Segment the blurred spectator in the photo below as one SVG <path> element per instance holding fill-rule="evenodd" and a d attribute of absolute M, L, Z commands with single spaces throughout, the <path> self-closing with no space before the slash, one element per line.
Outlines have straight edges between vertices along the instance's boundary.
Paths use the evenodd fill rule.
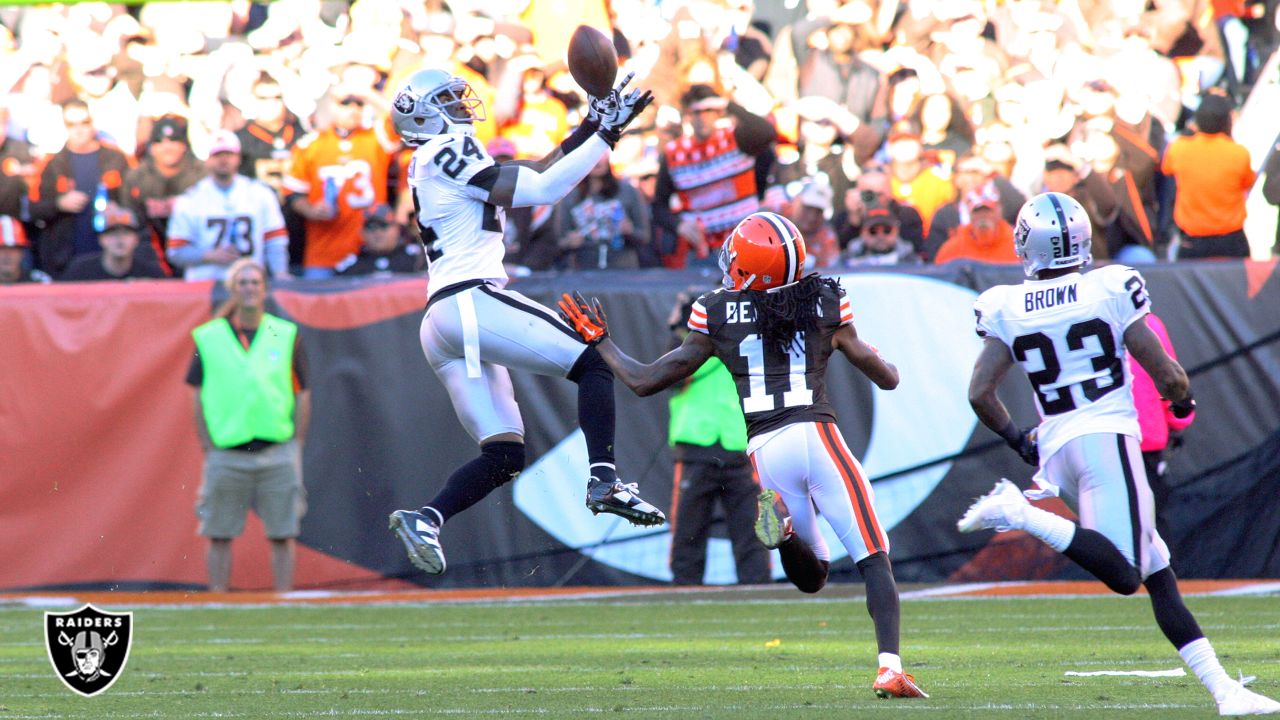
<path fill-rule="evenodd" d="M 379 204 L 365 211 L 362 230 L 364 244 L 360 252 L 347 257 L 337 265 L 337 274 L 344 276 L 360 276 L 365 275 L 386 276 L 396 273 L 415 273 L 425 269 L 425 256 L 419 243 L 407 244 L 402 242 L 401 226 L 396 219 L 394 211 L 389 205 Z"/>
<path fill-rule="evenodd" d="M 109 204 L 103 215 L 104 229 L 97 235 L 102 251 L 77 256 L 59 278 L 60 281 L 98 281 L 134 278 L 164 278 L 169 276 L 156 262 L 146 255 L 140 256 L 136 254 L 140 241 L 141 226 L 134 213 L 127 208 Z"/>
<path fill-rule="evenodd" d="M 188 280 L 223 279 L 230 265 L 242 258 L 249 258 L 270 268 L 273 278 L 288 278 L 287 234 L 276 194 L 266 184 L 238 173 L 241 162 L 241 147 L 237 135 L 227 129 L 214 134 L 207 163 L 209 175 L 199 181 L 176 200 L 168 228 L 170 239 L 167 257 L 174 265 L 183 269 L 183 277 Z"/>
<path fill-rule="evenodd" d="M 1094 172 L 1090 162 L 1075 155 L 1065 145 L 1055 144 L 1046 148 L 1042 186 L 1044 192 L 1060 192 L 1070 195 L 1084 207 L 1090 218 L 1095 238 L 1107 238 L 1107 228 L 1116 218 L 1119 212 L 1119 206 L 1113 187 L 1106 177 Z M 1095 242 L 1092 246 L 1094 262 L 1110 259 L 1105 242 Z"/>
<path fill-rule="evenodd" d="M 753 530 L 760 487 L 747 454 L 746 428 L 733 378 L 721 361 L 712 357 L 681 385 L 669 400 L 670 418 L 668 436 L 675 458 L 671 520 L 672 528 L 670 563 L 674 585 L 700 585 L 704 579 L 707 549 L 717 512 L 721 508 L 733 550 L 738 583 L 763 584 L 771 582 L 769 551 L 756 539 Z M 687 334 L 695 296 L 681 292 L 668 320 L 672 348 L 679 345 Z"/>
<path fill-rule="evenodd" d="M 1269 153 L 1264 166 L 1265 179 L 1262 190 L 1264 198 L 1268 203 L 1274 206 L 1280 206 L 1280 137 L 1278 137 Z M 1280 256 L 1280 218 L 1276 224 L 1276 235 L 1272 250 L 1272 256 Z"/>
<path fill-rule="evenodd" d="M 79 98 L 86 103 L 92 116 L 107 139 L 132 158 L 138 149 L 137 129 L 139 108 L 137 99 L 124 81 L 120 80 L 112 58 L 119 46 L 90 32 L 69 41 L 66 57 L 70 80 Z"/>
<path fill-rule="evenodd" d="M 10 216 L 0 215 L 0 285 L 6 285 L 31 282 L 46 283 L 51 281 L 49 275 L 39 270 L 26 268 L 29 243 L 23 226 L 17 219 Z"/>
<path fill-rule="evenodd" d="M 1118 206 L 1116 219 L 1105 228 L 1106 255 L 1117 262 L 1128 265 L 1155 262 L 1155 223 L 1156 215 L 1154 182 L 1141 189 L 1131 174 L 1119 166 L 1121 155 L 1120 145 L 1113 135 L 1096 130 L 1089 130 L 1083 139 L 1077 155 L 1091 159 L 1091 172 L 1107 180 L 1111 187 Z"/>
<path fill-rule="evenodd" d="M 714 265 L 720 246 L 738 222 L 759 208 L 759 201 L 775 159 L 772 147 L 775 131 L 767 120 L 753 115 L 722 97 L 709 85 L 694 85 L 681 97 L 681 107 L 690 124 L 690 133 L 664 147 L 655 191 L 653 221 L 677 238 L 676 248 L 663 248 L 664 264 L 670 267 L 684 267 L 691 248 L 699 264 Z M 671 210 L 674 197 L 679 211 Z"/>
<path fill-rule="evenodd" d="M 304 278 L 332 277 L 336 263 L 351 254 L 358 253 L 362 245 L 361 228 L 364 209 L 387 201 L 387 177 L 392 155 L 399 147 L 398 141 L 390 138 L 381 117 L 370 128 L 362 125 L 365 108 L 370 101 L 367 89 L 338 85 L 329 95 L 332 125 L 304 138 L 295 148 L 289 173 L 284 180 L 290 206 L 306 219 L 307 240 L 303 264 Z"/>
<path fill-rule="evenodd" d="M 1243 229 L 1246 214 L 1245 199 L 1256 178 L 1247 149 L 1231 138 L 1231 105 L 1225 97 L 1206 93 L 1195 113 L 1195 134 L 1175 139 L 1168 148 L 1162 162 L 1162 172 L 1173 177 L 1178 188 L 1172 216 L 1181 237 L 1176 246 L 1176 257 L 1180 259 L 1222 257 L 1248 257 L 1251 251 Z"/>
<path fill-rule="evenodd" d="M 37 265 L 55 278 L 68 266 L 75 255 L 98 252 L 96 221 L 108 202 L 123 203 L 121 189 L 124 177 L 130 169 L 130 159 L 114 145 L 98 139 L 93 119 L 86 104 L 79 100 L 71 100 L 63 106 L 63 118 L 67 133 L 66 147 L 50 158 L 43 168 L 37 190 L 33 194 L 30 208 L 32 219 L 44 224 L 45 229 L 36 245 Z"/>
<path fill-rule="evenodd" d="M 852 240 L 861 236 L 866 208 L 870 206 L 885 208 L 896 217 L 899 236 L 915 250 L 923 243 L 923 224 L 919 213 L 913 206 L 898 201 L 891 195 L 891 178 L 879 167 L 866 169 L 857 179 L 854 187 L 846 193 L 845 202 L 847 210 L 843 215 L 837 215 L 833 222 L 841 246 L 847 250 Z"/>
<path fill-rule="evenodd" d="M 954 199 L 955 189 L 942 171 L 924 156 L 922 141 L 917 129 L 907 125 L 891 131 L 887 140 L 888 170 L 891 180 L 892 196 L 899 201 L 910 204 L 919 212 L 923 225 L 923 235 L 927 235 L 933 214 L 938 208 Z"/>
<path fill-rule="evenodd" d="M 966 202 L 973 192 L 992 185 L 999 198 L 1001 217 L 1011 225 L 1026 197 L 1005 177 L 997 173 L 988 161 L 980 155 L 967 155 L 959 158 L 952 174 L 952 182 L 956 192 L 956 199 L 942 206 L 935 212 L 927 238 L 922 249 L 922 254 L 926 262 L 932 262 L 937 251 L 959 226 L 969 223 L 972 209 Z"/>
<path fill-rule="evenodd" d="M 922 146 L 926 154 L 943 167 L 952 167 L 958 157 L 969 152 L 975 141 L 973 128 L 956 101 L 948 92 L 927 94 L 920 100 L 913 118 L 915 126 L 920 128 Z"/>
<path fill-rule="evenodd" d="M 912 244 L 900 238 L 898 217 L 891 209 L 871 204 L 865 211 L 865 216 L 860 226 L 860 235 L 851 242 L 844 252 L 843 259 L 844 264 L 850 267 L 904 265 L 918 264 L 920 260 Z"/>
<path fill-rule="evenodd" d="M 1000 201 L 991 184 L 977 190 L 971 191 L 963 203 L 969 210 L 969 222 L 958 227 L 951 236 L 938 250 L 934 262 L 940 264 L 956 260 L 970 260 L 987 263 L 1014 264 L 1021 262 L 1014 248 L 1012 227 L 1001 215 Z"/>
<path fill-rule="evenodd" d="M 1132 389 L 1141 432 L 1141 449 L 1147 474 L 1155 500 L 1157 529 L 1162 537 L 1169 537 L 1167 501 L 1170 491 L 1166 476 L 1168 450 L 1177 447 L 1181 441 L 1181 433 L 1195 420 L 1195 413 L 1180 419 L 1174 416 L 1170 409 L 1170 402 L 1162 398 L 1149 374 L 1130 356 L 1129 365 L 1132 372 Z M 1148 313 L 1146 320 L 1147 324 L 1155 334 L 1169 356 L 1176 359 L 1176 353 L 1162 320 L 1153 313 Z"/>
<path fill-rule="evenodd" d="M 495 96 L 494 118 L 504 137 L 516 145 L 518 157 L 542 158 L 556 149 L 559 143 L 569 132 L 568 110 L 563 102 L 548 92 L 546 73 L 537 54 L 530 53 L 514 57 L 507 64 Z"/>
<path fill-rule="evenodd" d="M 304 126 L 285 103 L 282 84 L 272 75 L 262 71 L 255 80 L 241 110 L 247 121 L 236 133 L 241 145 L 241 164 L 238 173 L 262 181 L 275 190 L 283 203 L 286 194 L 282 181 L 288 171 L 293 149 L 305 134 Z M 300 263 L 305 251 L 306 233 L 305 220 L 288 206 L 283 206 L 284 216 L 289 236 L 289 256 L 292 263 Z"/>
<path fill-rule="evenodd" d="M 29 142 L 10 136 L 10 117 L 7 98 L 0 98 L 0 215 L 25 220 L 29 218 L 27 204 L 29 200 L 29 191 L 28 180 L 34 173 L 34 162 Z"/>
<path fill-rule="evenodd" d="M 556 235 L 565 254 L 567 267 L 573 269 L 639 268 L 639 247 L 651 240 L 649 207 L 630 183 L 614 175 L 607 155 L 600 158 L 584 180 L 558 204 L 555 211 Z"/>
<path fill-rule="evenodd" d="M 297 325 L 266 312 L 267 280 L 265 268 L 247 257 L 231 266 L 224 281 L 231 296 L 213 319 L 193 330 L 196 351 L 186 376 L 193 400 L 196 435 L 205 454 L 203 477 L 197 507 L 200 534 L 210 540 L 207 561 L 210 591 L 227 592 L 231 575 L 231 541 L 243 532 L 247 512 L 251 507 L 261 520 L 270 541 L 274 588 L 278 592 L 292 590 L 295 561 L 295 542 L 306 505 L 301 472 L 302 445 L 309 427 L 311 406 L 305 358 Z"/>
<path fill-rule="evenodd" d="M 814 96 L 797 99 L 794 105 L 797 121 L 797 152 L 784 154 L 782 147 L 778 152 L 778 163 L 774 175 L 774 183 L 782 183 L 825 175 L 833 192 L 833 198 L 840 204 L 832 210 L 843 210 L 844 196 L 860 172 L 854 145 L 868 145 L 868 158 L 874 151 L 874 145 L 879 144 L 879 134 L 863 124 L 846 109 L 827 98 Z"/>
<path fill-rule="evenodd" d="M 164 116 L 152 125 L 144 159 L 125 176 L 122 194 L 126 205 L 143 223 L 147 240 L 157 259 L 165 259 L 168 247 L 168 225 L 176 198 L 197 182 L 206 172 L 204 165 L 192 153 L 189 142 L 187 121 L 177 116 Z"/>
<path fill-rule="evenodd" d="M 873 110 L 882 82 L 881 72 L 858 54 L 871 45 L 871 7 L 862 0 L 854 0 L 838 6 L 826 17 L 820 15 L 796 24 L 797 34 L 804 34 L 806 44 L 812 49 L 800 65 L 798 73 L 798 93 L 801 97 L 813 95 L 824 96 L 844 106 L 864 124 L 872 120 Z"/>
<path fill-rule="evenodd" d="M 788 205 L 784 215 L 794 223 L 805 239 L 806 251 L 806 269 L 821 269 L 833 267 L 838 262 L 841 249 L 829 221 L 832 214 L 833 189 L 825 182 L 825 176 L 803 182 L 798 194 Z"/>

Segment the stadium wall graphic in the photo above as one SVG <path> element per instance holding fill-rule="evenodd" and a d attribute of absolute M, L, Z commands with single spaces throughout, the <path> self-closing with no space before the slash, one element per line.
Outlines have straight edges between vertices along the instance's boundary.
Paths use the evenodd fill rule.
<path fill-rule="evenodd" d="M 512 373 L 526 426 L 530 468 L 516 481 L 449 523 L 443 536 L 450 572 L 431 580 L 414 571 L 386 527 L 387 512 L 424 503 L 453 469 L 476 453 L 417 346 L 425 279 L 289 283 L 274 289 L 275 311 L 300 323 L 310 365 L 314 419 L 303 457 L 309 507 L 300 540 L 297 582 L 302 589 L 640 584 L 667 580 L 667 531 L 634 528 L 609 516 L 593 517 L 583 506 L 585 461 L 574 409 L 575 387 L 564 380 Z M 195 534 L 201 456 L 193 431 L 189 391 L 182 381 L 193 348 L 189 333 L 223 295 L 212 283 L 148 282 L 0 288 L 0 469 L 0 590 L 79 588 L 203 588 L 205 544 Z M 1081 577 L 1072 567 L 1020 534 L 964 536 L 954 530 L 955 518 L 1000 476 L 1026 483 L 1030 470 L 978 423 L 966 404 L 968 373 L 979 344 L 972 331 L 971 300 L 987 286 L 1020 281 L 1019 268 L 959 264 L 900 273 L 843 274 L 860 333 L 902 369 L 902 385 L 882 393 L 841 361 L 832 364 L 828 383 L 846 439 L 871 475 L 900 580 Z M 1274 262 L 1230 261 L 1144 267 L 1156 311 L 1165 322 L 1196 389 L 1199 417 L 1171 459 L 1170 540 L 1179 574 L 1186 577 L 1280 577 L 1280 288 Z M 719 276 L 708 272 L 639 271 L 535 276 L 513 286 L 544 304 L 571 288 L 603 298 L 616 339 L 629 353 L 650 360 L 669 347 L 665 319 L 678 291 L 715 288 Z M 622 476 L 666 508 L 672 486 L 665 397 L 637 399 L 619 385 L 618 458 Z M 233 588 L 268 589 L 271 575 L 261 528 L 253 519 L 235 548 Z M 1030 390 L 1016 371 L 1001 391 L 1020 423 L 1035 420 Z M 707 582 L 734 580 L 726 539 L 713 540 Z M 857 578 L 852 563 L 837 556 L 836 580 Z"/>

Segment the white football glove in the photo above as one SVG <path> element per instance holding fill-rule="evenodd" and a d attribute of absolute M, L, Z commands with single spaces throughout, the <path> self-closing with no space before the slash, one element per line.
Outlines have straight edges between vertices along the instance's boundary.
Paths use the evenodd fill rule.
<path fill-rule="evenodd" d="M 588 118 L 599 123 L 599 134 L 613 147 L 627 127 L 653 100 L 652 92 L 647 90 L 634 90 L 624 96 L 622 92 L 636 74 L 631 70 L 605 98 L 589 97 L 589 106 Z"/>

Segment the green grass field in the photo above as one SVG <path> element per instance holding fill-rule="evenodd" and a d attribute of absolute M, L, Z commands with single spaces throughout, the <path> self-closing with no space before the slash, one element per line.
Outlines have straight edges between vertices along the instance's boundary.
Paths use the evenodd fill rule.
<path fill-rule="evenodd" d="M 1157 630 L 1146 597 L 963 599 L 916 599 L 903 602 L 903 657 L 931 699 L 881 702 L 869 691 L 876 657 L 871 624 L 857 586 L 832 586 L 814 598 L 789 589 L 625 596 L 609 600 L 566 600 L 473 604 L 256 607 L 105 607 L 134 611 L 134 641 L 127 669 L 115 685 L 94 699 L 75 696 L 55 678 L 44 648 L 41 610 L 0 609 L 0 718 L 138 718 L 477 717 L 794 718 L 929 717 L 952 718 L 1206 718 L 1215 716 L 1214 704 L 1195 678 L 1065 677 L 1065 671 L 1178 669 L 1182 663 Z M 1187 598 L 1230 673 L 1257 674 L 1254 690 L 1280 696 L 1280 598 L 1263 596 Z"/>

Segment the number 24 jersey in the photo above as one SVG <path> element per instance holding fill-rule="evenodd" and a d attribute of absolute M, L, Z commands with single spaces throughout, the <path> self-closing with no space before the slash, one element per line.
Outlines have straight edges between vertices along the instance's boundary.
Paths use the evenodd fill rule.
<path fill-rule="evenodd" d="M 746 293 L 721 289 L 701 296 L 694 304 L 688 324 L 690 330 L 708 335 L 713 343 L 715 356 L 721 360 L 734 378 L 747 424 L 748 438 L 797 422 L 836 422 L 835 413 L 826 396 L 825 374 L 832 347 L 832 336 L 840 326 L 852 323 L 851 305 L 843 290 L 824 284 L 818 297 L 817 331 L 800 335 L 786 353 L 775 347 L 766 347 L 756 325 L 756 310 Z"/>
<path fill-rule="evenodd" d="M 994 286 L 980 295 L 974 304 L 978 336 L 999 338 L 1010 350 L 1014 359 L 1027 372 L 1042 420 L 1037 434 L 1041 458 L 1048 458 L 1072 438 L 1092 433 L 1114 433 L 1140 437 L 1132 393 L 1131 376 L 1122 337 L 1128 327 L 1151 311 L 1142 275 L 1134 268 L 1112 265 L 1084 273 L 1071 273 L 1047 280 L 1028 280 L 1020 285 Z"/>
<path fill-rule="evenodd" d="M 463 281 L 481 279 L 494 281 L 501 286 L 508 280 L 502 261 L 506 251 L 503 239 L 505 210 L 486 201 L 495 182 L 500 167 L 473 136 L 457 133 L 434 136 L 414 151 L 409 171 L 409 183 L 412 190 L 420 236 L 427 255 L 429 281 L 432 292 Z"/>

